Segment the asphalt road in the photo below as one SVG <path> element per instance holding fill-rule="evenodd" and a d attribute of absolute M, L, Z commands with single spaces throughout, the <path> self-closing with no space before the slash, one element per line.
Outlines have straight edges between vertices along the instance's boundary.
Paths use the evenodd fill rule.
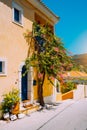
<path fill-rule="evenodd" d="M 87 99 L 83 99 L 81 100 L 80 100 L 71 105 L 66 109 L 64 111 L 57 115 L 43 126 L 38 130 L 87 130 Z"/>
<path fill-rule="evenodd" d="M 85 98 L 86 99 L 82 99 L 78 101 L 70 100 L 65 101 L 61 103 L 59 103 L 59 105 L 52 108 L 53 109 L 48 110 L 44 109 L 44 110 L 39 112 L 35 112 L 29 115 L 28 115 L 22 119 L 14 121 L 12 121 L 9 123 L 5 123 L 0 125 L 0 130 L 87 130 L 87 99 Z"/>

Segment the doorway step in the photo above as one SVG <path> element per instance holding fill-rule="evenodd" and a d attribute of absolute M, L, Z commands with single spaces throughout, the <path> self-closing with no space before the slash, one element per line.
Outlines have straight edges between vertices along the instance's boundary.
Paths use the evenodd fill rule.
<path fill-rule="evenodd" d="M 31 103 L 30 100 L 24 100 L 26 101 L 22 101 L 20 108 L 20 113 L 26 114 L 27 115 L 38 110 L 39 110 L 40 106 L 39 103 Z"/>

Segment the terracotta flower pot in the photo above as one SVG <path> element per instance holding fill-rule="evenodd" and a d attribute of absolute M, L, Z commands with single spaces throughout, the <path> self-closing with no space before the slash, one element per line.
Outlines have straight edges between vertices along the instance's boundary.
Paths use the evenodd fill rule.
<path fill-rule="evenodd" d="M 18 101 L 13 107 L 11 111 L 12 114 L 18 114 L 19 113 L 20 103 Z"/>

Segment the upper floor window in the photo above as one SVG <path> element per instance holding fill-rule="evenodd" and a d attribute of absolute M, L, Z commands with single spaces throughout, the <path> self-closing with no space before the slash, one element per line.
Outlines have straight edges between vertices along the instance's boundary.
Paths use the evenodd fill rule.
<path fill-rule="evenodd" d="M 19 5 L 14 2 L 12 2 L 12 14 L 13 22 L 17 23 L 18 24 L 23 25 L 23 10 Z"/>
<path fill-rule="evenodd" d="M 0 75 L 3 76 L 7 74 L 7 64 L 5 59 L 0 58 Z"/>

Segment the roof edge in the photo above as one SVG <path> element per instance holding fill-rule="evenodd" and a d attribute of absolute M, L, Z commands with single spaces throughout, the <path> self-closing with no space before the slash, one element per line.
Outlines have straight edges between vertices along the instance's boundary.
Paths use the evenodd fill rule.
<path fill-rule="evenodd" d="M 44 3 L 39 0 L 27 0 L 27 1 L 37 8 L 37 9 L 42 11 L 42 13 L 46 15 L 52 22 L 53 20 L 54 25 L 55 24 L 59 21 L 60 18 L 53 13 Z"/>

